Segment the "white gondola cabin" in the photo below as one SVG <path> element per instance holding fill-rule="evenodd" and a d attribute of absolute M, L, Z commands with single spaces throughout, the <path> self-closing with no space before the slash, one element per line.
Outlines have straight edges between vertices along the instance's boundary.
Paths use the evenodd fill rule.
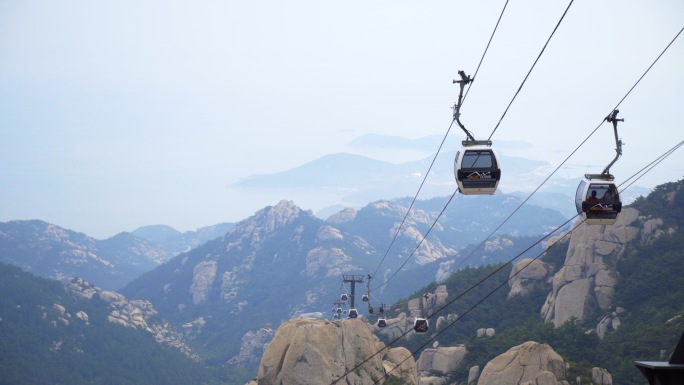
<path fill-rule="evenodd" d="M 584 179 L 579 185 L 576 192 L 575 201 L 577 213 L 583 216 L 587 225 L 611 225 L 615 223 L 619 214 L 622 209 L 622 205 L 617 187 L 614 181 L 614 177 L 610 173 L 610 169 L 620 157 L 622 154 L 622 140 L 618 138 L 617 123 L 625 120 L 616 118 L 619 112 L 616 108 L 605 120 L 613 124 L 616 147 L 616 155 L 612 162 L 607 165 L 601 174 L 585 174 Z"/>
<path fill-rule="evenodd" d="M 385 318 L 379 318 L 378 321 L 377 325 L 382 328 L 387 326 L 387 323 Z"/>
<path fill-rule="evenodd" d="M 353 319 L 358 317 L 358 310 L 353 308 L 349 310 L 348 318 Z"/>
<path fill-rule="evenodd" d="M 348 299 L 348 295 L 346 294 L 341 294 L 341 297 L 340 297 L 342 301 L 347 301 Z"/>
<path fill-rule="evenodd" d="M 427 332 L 429 328 L 429 324 L 427 319 L 425 318 L 416 317 L 414 320 L 413 330 L 417 333 L 423 334 Z"/>
<path fill-rule="evenodd" d="M 498 157 L 495 150 L 491 146 L 491 141 L 462 141 L 463 147 L 457 152 L 454 164 L 454 173 L 460 192 L 466 195 L 487 194 L 495 194 L 501 175 Z"/>
<path fill-rule="evenodd" d="M 580 183 L 576 192 L 575 203 L 578 214 L 582 215 L 587 225 L 613 225 L 622 209 L 622 205 L 618 191 L 612 175 L 606 174 L 586 174 L 584 180 Z"/>

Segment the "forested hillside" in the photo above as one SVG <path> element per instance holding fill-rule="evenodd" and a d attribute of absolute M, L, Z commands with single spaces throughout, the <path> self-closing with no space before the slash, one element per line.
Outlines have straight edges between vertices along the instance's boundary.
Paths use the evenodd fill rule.
<path fill-rule="evenodd" d="M 230 374 L 220 368 L 208 369 L 186 357 L 181 352 L 156 342 L 150 333 L 119 325 L 108 320 L 109 310 L 105 301 L 79 299 L 67 294 L 62 283 L 37 277 L 16 267 L 0 263 L 0 369 L 0 384 L 141 384 L 223 384 L 240 383 L 244 378 L 235 370 Z"/>

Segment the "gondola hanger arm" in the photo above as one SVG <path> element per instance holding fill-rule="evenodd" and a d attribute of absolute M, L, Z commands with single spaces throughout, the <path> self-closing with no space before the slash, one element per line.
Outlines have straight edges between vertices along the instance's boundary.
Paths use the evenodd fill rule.
<path fill-rule="evenodd" d="M 467 130 L 460 120 L 460 110 L 463 98 L 464 88 L 465 86 L 475 80 L 469 76 L 471 75 L 466 75 L 464 71 L 460 70 L 458 72 L 461 78 L 460 80 L 453 80 L 453 84 L 458 83 L 460 87 L 458 101 L 454 104 L 453 109 L 453 115 L 454 119 L 461 128 L 465 133 L 468 141 L 475 141 L 475 139 L 471 133 Z"/>
<path fill-rule="evenodd" d="M 612 162 L 608 164 L 601 174 L 606 175 L 610 175 L 610 169 L 613 165 L 619 158 L 622 154 L 622 148 L 623 142 L 619 138 L 617 130 L 617 122 L 624 122 L 623 118 L 618 119 L 617 115 L 620 111 L 616 109 L 609 115 L 604 120 L 613 124 L 615 138 L 616 144 L 616 155 Z"/>

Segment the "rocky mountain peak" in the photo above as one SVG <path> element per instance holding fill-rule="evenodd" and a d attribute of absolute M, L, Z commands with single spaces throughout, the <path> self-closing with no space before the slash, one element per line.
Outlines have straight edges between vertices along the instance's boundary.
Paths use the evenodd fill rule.
<path fill-rule="evenodd" d="M 278 204 L 262 209 L 254 216 L 258 218 L 261 217 L 262 223 L 267 230 L 271 231 L 291 223 L 305 213 L 309 215 L 312 215 L 311 211 L 305 211 L 296 206 L 293 201 L 287 200 L 281 200 Z"/>
<path fill-rule="evenodd" d="M 251 217 L 238 223 L 234 229 L 228 233 L 252 233 L 256 235 L 260 233 L 269 233 L 292 223 L 299 218 L 305 215 L 313 216 L 312 210 L 303 210 L 294 204 L 294 202 L 289 200 L 281 200 L 277 205 L 266 207 L 258 211 Z"/>
<path fill-rule="evenodd" d="M 346 208 L 330 216 L 326 221 L 332 224 L 341 224 L 353 221 L 356 217 L 358 211 L 353 208 Z"/>

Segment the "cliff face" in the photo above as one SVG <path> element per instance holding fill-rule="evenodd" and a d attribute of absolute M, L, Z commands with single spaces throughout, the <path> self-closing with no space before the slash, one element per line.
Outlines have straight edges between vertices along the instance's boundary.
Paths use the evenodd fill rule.
<path fill-rule="evenodd" d="M 368 324 L 360 319 L 330 321 L 296 318 L 281 325 L 265 352 L 260 363 L 256 383 L 260 385 L 293 384 L 328 385 L 342 378 L 338 383 L 345 384 L 370 385 L 385 376 L 385 370 L 393 370 L 392 374 L 401 376 L 410 384 L 417 384 L 416 363 L 405 348 L 397 348 L 387 351 L 384 344 L 373 335 Z"/>

